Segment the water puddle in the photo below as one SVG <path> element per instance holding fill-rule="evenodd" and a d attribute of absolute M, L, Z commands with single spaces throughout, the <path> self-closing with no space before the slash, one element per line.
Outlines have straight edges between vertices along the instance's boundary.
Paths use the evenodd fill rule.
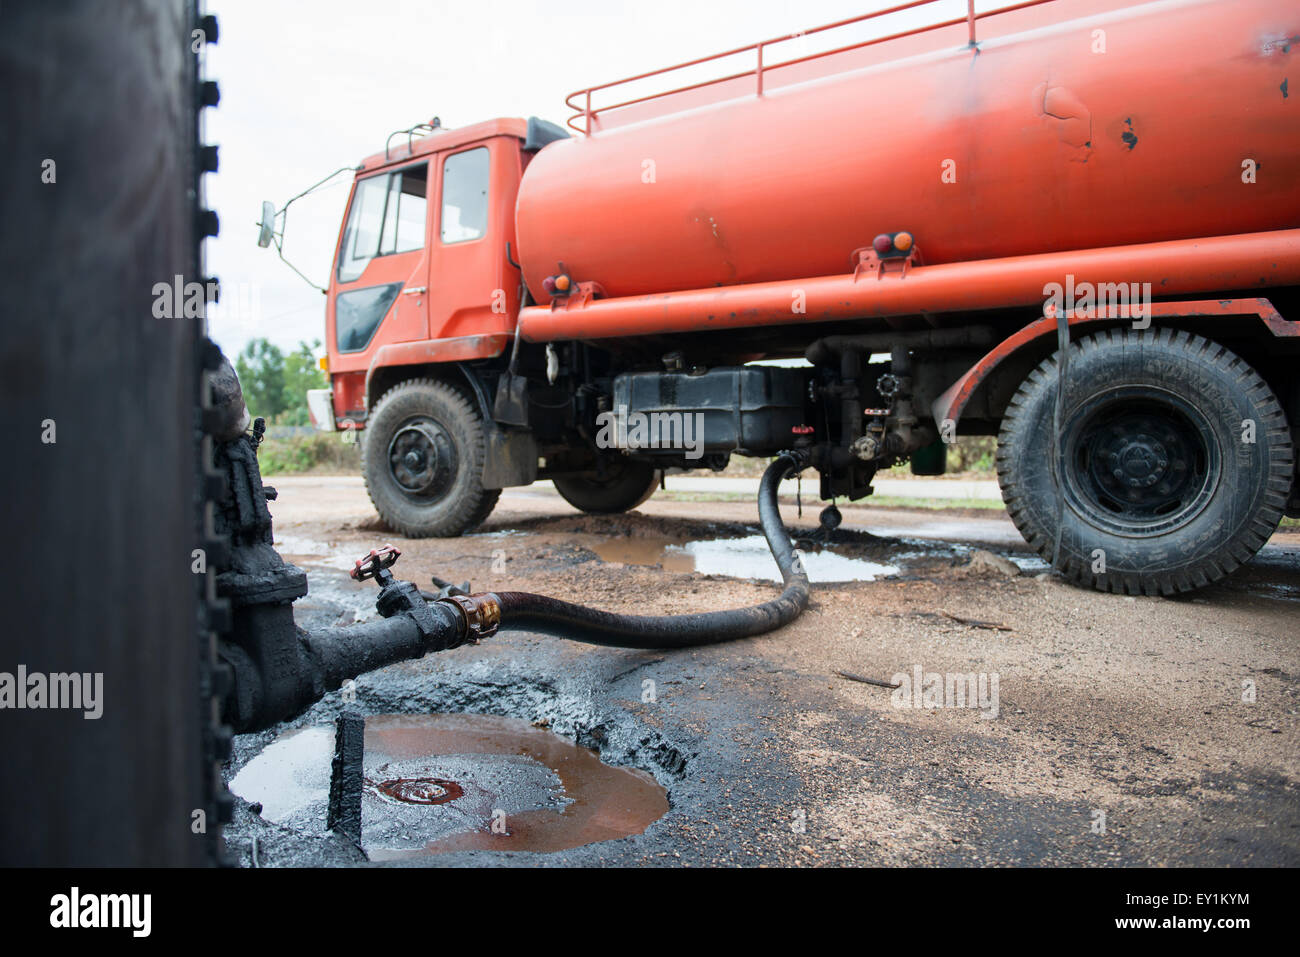
<path fill-rule="evenodd" d="M 668 538 L 639 537 L 616 537 L 595 539 L 585 544 L 605 562 L 647 566 L 661 565 L 665 571 L 677 573 L 691 573 L 698 570 L 694 556 Z"/>
<path fill-rule="evenodd" d="M 311 565 L 351 571 L 355 562 L 355 555 L 349 559 L 347 549 L 340 549 L 338 542 L 328 542 L 288 532 L 277 530 L 273 545 L 285 560 L 291 563 L 302 564 L 304 559 Z"/>
<path fill-rule="evenodd" d="M 465 850 L 552 852 L 641 833 L 668 810 L 667 793 L 646 772 L 603 764 L 595 752 L 521 720 L 486 715 L 375 715 L 366 719 L 361 846 L 372 860 L 391 860 Z M 262 818 L 304 832 L 324 834 L 334 733 L 333 727 L 292 730 L 280 736 L 244 767 L 229 784 L 232 791 L 248 801 L 262 803 Z"/>
<path fill-rule="evenodd" d="M 955 519 L 929 519 L 911 524 L 900 524 L 872 523 L 862 526 L 873 534 L 882 537 L 925 541 L 932 544 L 936 541 L 945 544 L 957 542 L 977 542 L 983 545 L 1023 545 L 1023 538 L 1011 523 L 1002 519 Z"/>
<path fill-rule="evenodd" d="M 754 535 L 749 537 L 703 540 L 677 544 L 670 540 L 646 537 L 605 539 L 593 542 L 589 547 L 604 561 L 638 565 L 661 565 L 666 571 L 721 575 L 730 577 L 781 582 L 780 574 L 763 535 Z M 801 547 L 800 551 L 811 583 L 870 581 L 900 573 L 899 566 L 840 555 L 828 549 Z"/>
<path fill-rule="evenodd" d="M 1251 596 L 1271 600 L 1295 603 L 1300 603 L 1300 585 L 1279 582 L 1257 581 L 1235 582 L 1231 578 L 1223 584 L 1225 588 Z"/>

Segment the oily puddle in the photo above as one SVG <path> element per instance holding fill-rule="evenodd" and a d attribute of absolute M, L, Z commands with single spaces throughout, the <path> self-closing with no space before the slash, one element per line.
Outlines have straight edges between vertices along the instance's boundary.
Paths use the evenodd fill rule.
<path fill-rule="evenodd" d="M 518 719 L 473 714 L 375 715 L 366 718 L 361 847 L 372 860 L 393 860 L 464 850 L 552 852 L 641 833 L 668 810 L 667 793 L 645 771 L 605 765 L 593 751 Z M 331 726 L 286 731 L 254 758 L 230 781 L 230 789 L 249 802 L 262 804 L 262 818 L 307 833 L 324 834 L 335 729 Z"/>
<path fill-rule="evenodd" d="M 667 538 L 637 536 L 633 537 L 597 538 L 581 543 L 605 561 L 635 565 L 659 565 L 670 572 L 710 574 L 732 577 L 780 582 L 779 570 L 762 535 L 700 540 L 679 543 Z M 811 583 L 870 581 L 900 573 L 898 566 L 839 554 L 828 548 L 801 547 L 800 552 Z"/>

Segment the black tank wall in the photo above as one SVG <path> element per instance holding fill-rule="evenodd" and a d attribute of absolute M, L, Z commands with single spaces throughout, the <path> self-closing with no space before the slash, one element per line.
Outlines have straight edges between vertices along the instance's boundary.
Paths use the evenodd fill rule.
<path fill-rule="evenodd" d="M 79 711 L 0 710 L 0 864 L 186 864 L 207 860 L 210 838 L 192 832 L 190 813 L 204 803 L 199 743 L 197 592 L 189 554 L 196 545 L 195 358 L 201 319 L 155 319 L 153 286 L 177 276 L 197 280 L 193 148 L 196 138 L 192 5 L 184 0 L 134 0 L 130 3 L 5 0 L 0 6 L 0 351 L 0 421 L 3 425 L 0 672 L 103 672 L 103 717 L 87 721 Z M 43 421 L 55 422 L 56 443 L 42 443 Z M 55 161 L 55 183 L 41 182 L 46 159 Z"/>

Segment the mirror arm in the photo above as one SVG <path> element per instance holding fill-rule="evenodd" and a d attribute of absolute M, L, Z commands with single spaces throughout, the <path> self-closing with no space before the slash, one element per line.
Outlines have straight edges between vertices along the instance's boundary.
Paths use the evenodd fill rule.
<path fill-rule="evenodd" d="M 293 203 L 320 188 L 333 179 L 343 173 L 359 171 L 360 167 L 345 166 L 334 171 L 316 183 L 286 201 L 279 211 L 275 213 L 275 218 L 280 220 L 280 227 L 278 232 L 272 232 L 272 240 L 280 260 L 312 287 L 323 294 L 327 294 L 327 289 L 313 282 L 283 255 L 283 240 L 287 223 L 287 210 Z"/>
<path fill-rule="evenodd" d="M 336 170 L 313 185 L 286 201 L 280 212 L 286 210 L 294 202 L 321 187 L 335 177 L 344 172 L 359 172 L 361 167 L 344 166 Z"/>

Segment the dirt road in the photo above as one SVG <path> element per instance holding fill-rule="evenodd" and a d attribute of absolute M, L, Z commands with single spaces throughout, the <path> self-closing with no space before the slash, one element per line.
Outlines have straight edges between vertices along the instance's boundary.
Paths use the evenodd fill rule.
<path fill-rule="evenodd" d="M 999 511 L 844 509 L 844 525 L 828 550 L 812 539 L 820 504 L 807 501 L 801 519 L 792 503 L 782 508 L 816 580 L 875 574 L 876 580 L 817 583 L 810 611 L 776 634 L 687 652 L 648 653 L 591 647 L 532 635 L 511 633 L 359 679 L 358 703 L 366 713 L 468 711 L 528 718 L 598 750 L 606 761 L 649 770 L 667 789 L 672 810 L 642 835 L 547 855 L 470 852 L 443 856 L 438 863 L 733 864 L 961 864 L 1300 865 L 1300 697 L 1300 532 L 1280 532 L 1255 562 L 1226 583 L 1177 600 L 1081 592 L 1052 578 Z M 753 503 L 650 500 L 637 514 L 583 517 L 550 491 L 508 491 L 482 531 L 456 540 L 395 541 L 404 552 L 395 572 L 426 586 L 432 574 L 480 590 L 532 590 L 631 613 L 669 613 L 744 605 L 770 598 L 775 567 L 762 562 Z M 344 571 L 355 557 L 394 537 L 379 525 L 359 480 L 351 478 L 274 478 L 277 548 L 310 573 L 311 594 L 297 605 L 300 623 L 312 628 L 373 614 L 374 587 L 352 583 Z M 354 849 L 299 838 L 244 811 L 230 832 L 235 854 L 258 834 L 262 865 L 359 860 Z M 965 567 L 981 547 L 1019 564 L 1020 574 L 971 574 Z M 332 695 L 294 725 L 326 725 L 339 708 Z M 238 738 L 234 771 L 273 736 Z M 839 672 L 906 684 L 898 692 L 842 677 Z"/>

